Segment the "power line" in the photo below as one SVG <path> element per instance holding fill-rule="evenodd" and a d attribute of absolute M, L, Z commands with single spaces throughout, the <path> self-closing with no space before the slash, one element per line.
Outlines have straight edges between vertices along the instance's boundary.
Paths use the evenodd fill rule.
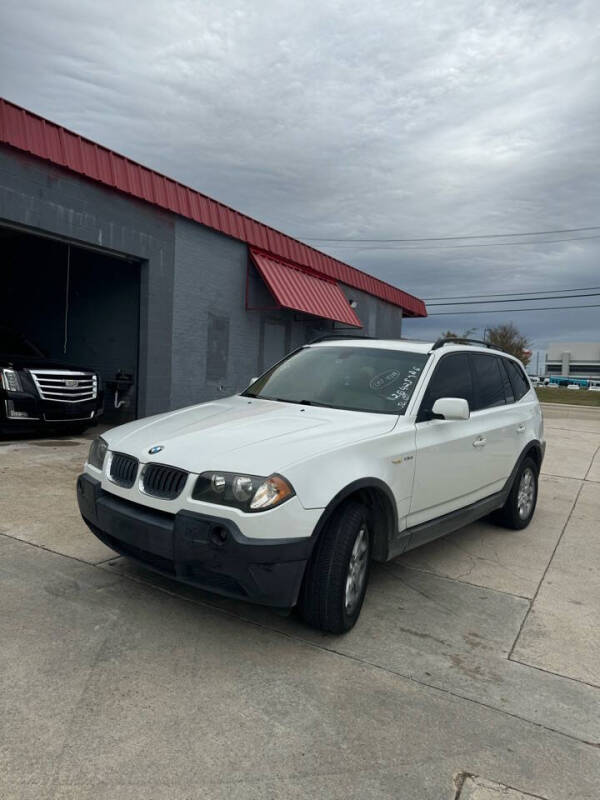
<path fill-rule="evenodd" d="M 586 294 L 564 295 L 558 295 L 551 297 L 538 297 L 532 296 L 520 298 L 511 298 L 504 300 L 469 300 L 469 301 L 429 303 L 430 306 L 439 306 L 450 305 L 454 306 L 459 305 L 465 305 L 499 303 L 524 302 L 525 301 L 566 299 L 574 299 L 582 297 L 592 297 L 599 296 L 600 292 L 593 292 Z"/>
<path fill-rule="evenodd" d="M 600 308 L 600 304 L 583 304 L 585 305 L 571 306 L 532 308 L 506 309 L 492 309 L 465 311 L 441 312 L 434 312 L 427 316 L 452 315 L 481 314 L 485 313 L 489 314 L 494 313 L 511 313 L 556 310 L 565 310 L 569 309 L 574 310 L 578 310 L 584 308 Z"/>
<path fill-rule="evenodd" d="M 499 242 L 474 244 L 452 245 L 432 245 L 417 247 L 419 246 L 395 246 L 389 247 L 373 244 L 369 246 L 359 247 L 353 247 L 348 246 L 332 248 L 338 250 L 342 249 L 363 251 L 367 250 L 412 251 L 425 251 L 435 249 L 455 249 L 516 246 L 528 246 L 568 242 L 577 242 L 600 238 L 600 234 L 591 236 L 562 238 L 550 240 L 534 240 L 522 242 Z"/>
<path fill-rule="evenodd" d="M 446 241 L 474 239 L 501 238 L 511 238 L 523 236 L 532 236 L 569 233 L 593 231 L 600 230 L 600 226 L 585 227 L 566 229 L 560 229 L 514 233 L 504 233 L 473 235 L 460 235 L 437 237 L 407 238 L 355 238 L 351 237 L 343 238 L 321 238 L 301 237 L 308 241 L 323 242 L 411 242 Z"/>
<path fill-rule="evenodd" d="M 570 289 L 567 288 L 563 289 L 563 288 L 551 290 L 529 290 L 501 293 L 484 293 L 472 295 L 449 296 L 425 298 L 425 301 L 440 300 L 460 300 L 481 297 L 490 297 L 529 294 L 552 294 L 556 292 L 567 292 L 600 290 L 600 286 L 595 286 L 591 287 L 578 287 Z M 542 299 L 550 299 L 548 298 L 539 298 Z"/>

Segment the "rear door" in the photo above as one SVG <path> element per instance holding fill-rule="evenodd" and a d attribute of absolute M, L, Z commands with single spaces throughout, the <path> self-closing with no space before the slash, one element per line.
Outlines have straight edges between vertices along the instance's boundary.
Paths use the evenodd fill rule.
<path fill-rule="evenodd" d="M 531 441 L 540 439 L 543 435 L 543 429 L 541 411 L 535 390 L 531 386 L 522 366 L 516 361 L 507 357 L 501 357 L 501 363 L 509 378 L 512 387 L 514 398 L 514 408 L 516 425 L 511 433 L 514 441 L 515 463 L 526 445 Z"/>
<path fill-rule="evenodd" d="M 519 409 L 514 402 L 514 392 L 500 356 L 493 353 L 474 352 L 469 355 L 471 363 L 475 391 L 472 409 L 472 418 L 482 430 L 481 439 L 478 445 L 483 457 L 479 465 L 481 482 L 488 495 L 502 489 L 518 457 L 519 436 L 517 430 L 521 421 Z"/>
<path fill-rule="evenodd" d="M 474 388 L 468 352 L 457 352 L 442 356 L 434 371 L 420 406 L 416 422 L 416 459 L 412 498 L 407 525 L 411 527 L 440 516 L 465 506 L 486 495 L 485 484 L 488 479 L 482 466 L 485 459 L 482 447 L 473 444 L 486 435 L 486 420 L 471 417 L 467 420 L 448 420 L 433 419 L 431 415 L 434 401 L 442 397 L 458 397 L 466 399 L 471 407 L 474 402 Z"/>

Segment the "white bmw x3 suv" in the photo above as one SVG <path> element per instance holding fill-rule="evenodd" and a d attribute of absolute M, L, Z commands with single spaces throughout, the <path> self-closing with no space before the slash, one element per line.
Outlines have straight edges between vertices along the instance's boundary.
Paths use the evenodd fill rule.
<path fill-rule="evenodd" d="M 535 510 L 539 472 L 545 450 L 542 415 L 536 395 L 519 361 L 498 350 L 466 340 L 439 340 L 436 344 L 330 336 L 300 348 L 270 369 L 240 394 L 125 424 L 94 440 L 77 488 L 80 511 L 91 531 L 114 550 L 175 579 L 229 596 L 283 608 L 297 606 L 306 623 L 335 634 L 350 630 L 359 616 L 368 581 L 370 560 L 385 561 L 491 513 L 502 524 L 517 530 L 528 525 Z"/>

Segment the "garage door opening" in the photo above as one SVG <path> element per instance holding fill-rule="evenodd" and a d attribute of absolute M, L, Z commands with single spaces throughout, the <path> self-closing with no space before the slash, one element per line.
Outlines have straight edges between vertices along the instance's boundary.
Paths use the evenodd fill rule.
<path fill-rule="evenodd" d="M 140 263 L 41 236 L 0 226 L 0 277 L 3 297 L 1 324 L 35 344 L 49 360 L 94 371 L 100 375 L 104 391 L 104 421 L 114 425 L 137 417 L 140 286 Z"/>

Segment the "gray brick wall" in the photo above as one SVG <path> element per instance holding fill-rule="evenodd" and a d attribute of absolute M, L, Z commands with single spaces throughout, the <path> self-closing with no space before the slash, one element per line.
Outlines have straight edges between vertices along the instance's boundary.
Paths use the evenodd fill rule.
<path fill-rule="evenodd" d="M 260 373 L 287 352 L 305 342 L 307 337 L 330 331 L 332 325 L 325 321 L 302 320 L 291 312 L 283 310 L 246 310 L 246 287 L 248 260 L 248 249 L 245 244 L 187 220 L 178 217 L 176 224 L 172 380 L 171 406 L 178 407 L 224 396 L 242 390 L 252 377 Z M 210 316 L 228 321 L 228 338 L 225 358 L 218 379 L 213 368 L 215 355 L 221 351 L 209 346 L 209 328 L 215 325 Z M 254 268 L 250 264 L 249 281 L 249 305 L 264 308 L 275 304 Z"/>

